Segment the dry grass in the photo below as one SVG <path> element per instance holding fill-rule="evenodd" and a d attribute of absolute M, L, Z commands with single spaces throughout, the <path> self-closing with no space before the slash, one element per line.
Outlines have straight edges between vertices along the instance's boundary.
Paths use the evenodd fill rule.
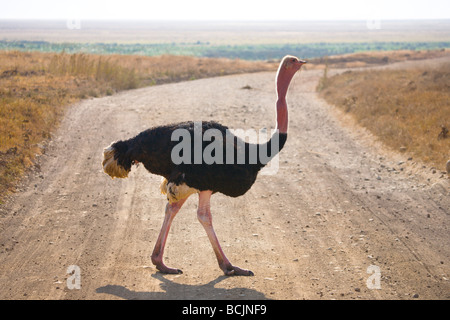
<path fill-rule="evenodd" d="M 315 58 L 308 61 L 310 63 L 309 67 L 317 69 L 328 67 L 333 68 L 357 68 L 368 67 L 376 65 L 381 65 L 404 61 L 411 60 L 418 60 L 438 58 L 450 55 L 450 49 L 440 49 L 438 50 L 406 50 L 388 51 L 366 52 L 339 55 L 328 57 Z"/>
<path fill-rule="evenodd" d="M 417 66 L 409 69 L 383 70 L 351 71 L 329 78 L 322 82 L 321 94 L 327 101 L 352 114 L 361 125 L 367 128 L 383 142 L 395 150 L 406 151 L 415 157 L 445 171 L 445 164 L 450 157 L 450 136 L 444 131 L 450 128 L 450 63 L 446 61 L 437 65 Z"/>
<path fill-rule="evenodd" d="M 276 70 L 278 66 L 278 62 L 247 61 L 238 59 L 214 58 L 205 58 L 167 55 L 151 57 L 111 55 L 111 60 L 120 65 L 127 66 L 136 68 L 140 70 L 141 84 L 146 85 L 160 84 L 164 83 L 191 80 L 232 74 L 265 71 L 272 71 Z"/>
<path fill-rule="evenodd" d="M 170 56 L 150 57 L 117 55 L 109 56 L 78 54 L 29 53 L 14 51 L 2 51 L 0 55 L 0 199 L 9 191 L 13 190 L 17 180 L 33 162 L 35 158 L 42 150 L 42 145 L 45 140 L 49 139 L 64 112 L 66 106 L 81 99 L 113 94 L 118 91 L 156 84 L 245 72 L 276 70 L 276 65 L 262 62 L 252 62 L 236 60 Z"/>

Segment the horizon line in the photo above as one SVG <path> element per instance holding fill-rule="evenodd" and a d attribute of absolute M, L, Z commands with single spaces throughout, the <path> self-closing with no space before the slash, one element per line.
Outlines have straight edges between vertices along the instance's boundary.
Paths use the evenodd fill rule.
<path fill-rule="evenodd" d="M 139 18 L 95 18 L 69 17 L 65 18 L 61 17 L 55 18 L 20 18 L 0 17 L 0 20 L 29 21 L 65 21 L 73 19 L 88 21 L 103 21 L 105 22 L 110 21 L 133 22 L 357 22 L 371 20 L 375 20 L 375 19 L 319 19 L 310 18 L 306 19 L 251 19 L 253 18 L 245 19 L 176 19 L 154 18 L 143 19 Z M 400 18 L 390 19 L 377 18 L 376 20 L 389 21 L 441 21 L 450 20 L 450 17 L 446 18 Z"/>

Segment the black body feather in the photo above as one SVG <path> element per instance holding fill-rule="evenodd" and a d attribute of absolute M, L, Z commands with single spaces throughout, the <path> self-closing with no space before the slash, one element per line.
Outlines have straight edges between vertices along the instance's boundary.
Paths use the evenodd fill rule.
<path fill-rule="evenodd" d="M 191 187 L 201 191 L 208 190 L 219 192 L 232 197 L 236 197 L 242 195 L 248 191 L 254 183 L 259 172 L 266 164 L 258 158 L 256 163 L 250 163 L 249 155 L 251 148 L 256 148 L 258 156 L 262 146 L 266 147 L 269 158 L 273 158 L 283 147 L 288 135 L 284 133 L 276 133 L 264 144 L 251 144 L 243 141 L 234 135 L 227 135 L 228 128 L 216 122 L 201 122 L 202 133 L 209 129 L 216 129 L 222 133 L 223 141 L 223 163 L 208 164 L 203 161 L 199 164 L 194 164 L 194 122 L 184 122 L 151 128 L 142 132 L 132 139 L 116 142 L 111 146 L 116 150 L 115 158 L 119 164 L 129 171 L 134 162 L 140 162 L 151 173 L 165 177 L 168 181 L 178 184 L 184 183 Z M 185 129 L 190 133 L 191 151 L 191 159 L 190 163 L 175 164 L 172 160 L 172 149 L 181 141 L 172 141 L 172 133 L 177 129 Z M 227 139 L 233 139 L 233 147 L 234 160 L 232 164 L 226 163 L 227 155 Z M 245 160 L 242 165 L 237 162 L 241 152 L 245 152 Z M 214 141 L 202 141 L 202 155 L 205 148 Z M 271 151 L 274 139 L 278 139 L 278 150 Z M 238 147 L 243 145 L 244 149 Z M 239 139 L 241 143 L 237 143 Z"/>

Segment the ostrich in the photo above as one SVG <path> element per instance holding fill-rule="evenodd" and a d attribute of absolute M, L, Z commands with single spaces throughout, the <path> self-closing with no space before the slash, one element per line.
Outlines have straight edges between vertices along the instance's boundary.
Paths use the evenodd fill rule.
<path fill-rule="evenodd" d="M 252 276 L 254 272 L 232 265 L 225 255 L 213 228 L 210 207 L 210 197 L 217 192 L 233 197 L 241 196 L 249 190 L 255 181 L 259 171 L 268 163 L 260 160 L 250 161 L 251 148 L 255 146 L 257 151 L 264 147 L 271 150 L 269 160 L 275 156 L 283 147 L 287 139 L 288 119 L 288 112 L 286 100 L 287 91 L 292 78 L 305 62 L 293 56 L 285 56 L 280 63 L 276 77 L 277 100 L 276 105 L 276 130 L 268 142 L 261 144 L 252 144 L 245 142 L 228 132 L 226 127 L 214 121 L 202 122 L 200 127 L 197 122 L 185 122 L 155 127 L 149 129 L 128 140 L 114 142 L 103 151 L 103 171 L 112 177 L 124 178 L 128 176 L 132 165 L 142 163 L 149 172 L 163 177 L 160 187 L 161 193 L 166 195 L 168 200 L 165 210 L 165 215 L 161 230 L 151 256 L 152 262 L 160 272 L 171 274 L 183 273 L 178 269 L 169 267 L 164 264 L 163 257 L 164 249 L 171 224 L 176 215 L 189 196 L 195 193 L 199 195 L 197 214 L 198 219 L 204 228 L 211 243 L 220 268 L 227 275 L 233 275 Z M 172 150 L 177 145 L 172 136 L 176 130 L 185 130 L 195 140 L 194 132 L 200 130 L 203 135 L 210 129 L 222 134 L 223 139 L 215 138 L 223 144 L 223 154 L 229 155 L 232 150 L 232 162 L 207 164 L 203 161 L 195 163 L 195 144 L 188 144 L 193 151 L 190 156 L 194 161 L 187 161 L 176 164 L 172 157 Z M 201 141 L 201 152 L 208 146 L 207 142 Z M 237 158 L 243 154 L 245 161 L 238 162 Z M 272 148 L 277 145 L 278 149 L 273 152 Z M 232 148 L 228 150 L 226 146 L 231 144 Z"/>

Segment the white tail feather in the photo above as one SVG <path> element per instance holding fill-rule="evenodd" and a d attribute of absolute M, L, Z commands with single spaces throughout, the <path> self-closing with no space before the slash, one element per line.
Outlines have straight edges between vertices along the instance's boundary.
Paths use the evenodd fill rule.
<path fill-rule="evenodd" d="M 114 157 L 116 150 L 110 144 L 110 146 L 104 149 L 103 154 L 103 162 L 102 160 L 103 171 L 107 174 L 113 178 L 126 178 L 128 175 L 129 171 L 125 170 L 122 166 L 118 164 L 116 159 L 114 159 Z"/>

